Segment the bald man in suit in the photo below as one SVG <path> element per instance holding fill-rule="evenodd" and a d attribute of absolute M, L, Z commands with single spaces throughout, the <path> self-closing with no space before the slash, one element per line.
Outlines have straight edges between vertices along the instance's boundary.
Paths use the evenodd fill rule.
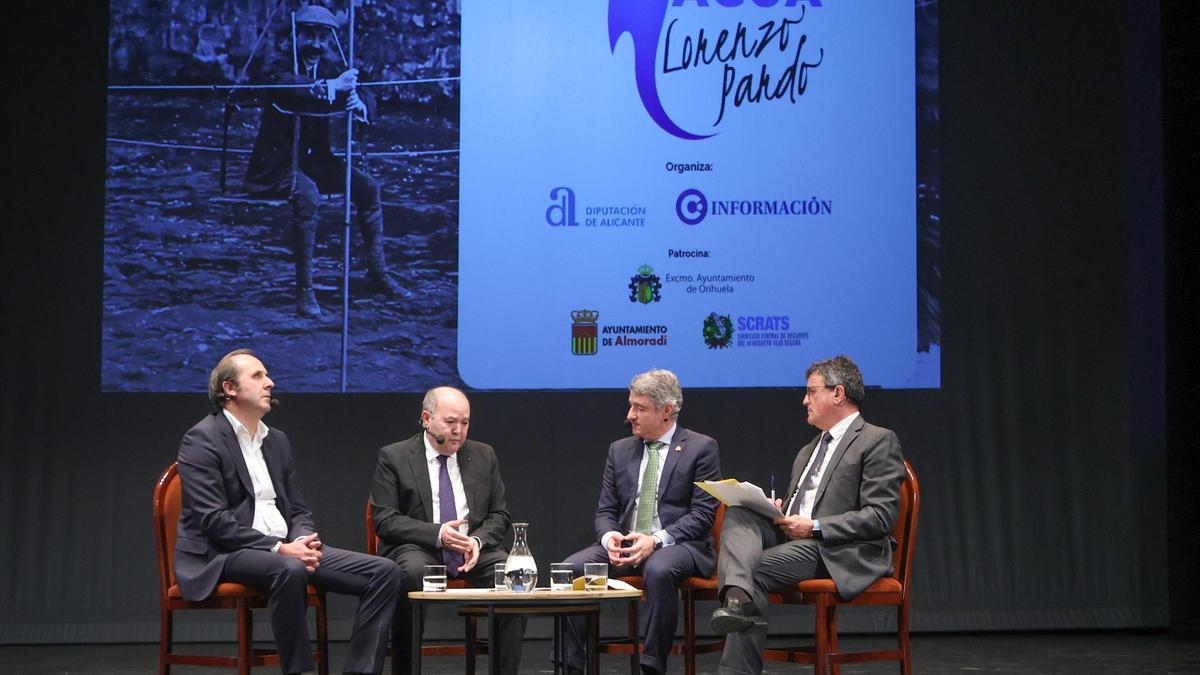
<path fill-rule="evenodd" d="M 464 578 L 470 586 L 492 588 L 494 565 L 507 560 L 504 542 L 512 530 L 498 461 L 493 446 L 466 439 L 470 421 L 470 403 L 462 392 L 449 386 L 431 389 L 424 398 L 421 416 L 422 432 L 410 438 L 381 448 L 370 496 L 370 508 L 380 543 L 380 555 L 392 559 L 402 570 L 401 592 L 393 634 L 393 673 L 407 672 L 412 650 L 420 646 L 411 644 L 412 616 L 407 592 L 421 589 L 424 565 L 446 564 L 450 578 Z M 525 622 L 524 617 L 499 617 L 500 644 L 491 647 L 503 673 L 518 673 Z"/>

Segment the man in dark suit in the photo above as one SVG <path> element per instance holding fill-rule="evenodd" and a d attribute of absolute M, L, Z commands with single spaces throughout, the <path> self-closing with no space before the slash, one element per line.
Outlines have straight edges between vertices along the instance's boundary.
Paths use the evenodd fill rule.
<path fill-rule="evenodd" d="M 268 593 L 271 622 L 283 672 L 313 671 L 314 667 L 305 617 L 307 586 L 358 596 L 360 600 L 344 672 L 380 673 L 401 578 L 394 566 L 376 557 L 323 545 L 300 491 L 288 437 L 277 429 L 269 428 L 260 420 L 271 410 L 273 383 L 261 361 L 249 350 L 237 350 L 223 357 L 209 377 L 209 396 L 218 411 L 200 421 L 182 437 L 177 464 L 182 483 L 182 508 L 178 524 L 174 572 L 185 600 L 203 601 L 220 581 L 242 583 Z"/>
<path fill-rule="evenodd" d="M 627 418 L 634 435 L 611 443 L 606 461 L 601 492 L 595 518 L 596 542 L 566 559 L 578 577 L 587 562 L 607 562 L 612 576 L 639 575 L 644 579 L 646 610 L 645 648 L 640 660 L 643 673 L 664 673 L 677 626 L 679 582 L 686 577 L 711 575 L 715 560 L 711 535 L 717 504 L 716 499 L 693 484 L 697 481 L 720 479 L 719 449 L 715 439 L 677 425 L 683 401 L 679 379 L 668 370 L 653 370 L 636 375 L 630 383 Z M 568 671 L 583 670 L 582 643 L 583 621 L 577 617 L 569 621 L 566 644 Z"/>
<path fill-rule="evenodd" d="M 503 544 L 511 529 L 505 498 L 505 490 L 494 449 L 490 445 L 467 440 L 471 406 L 463 392 L 447 386 L 429 390 L 422 404 L 421 423 L 424 431 L 408 439 L 382 447 L 370 494 L 370 507 L 380 545 L 380 554 L 394 561 L 402 571 L 401 592 L 394 629 L 393 650 L 393 673 L 406 672 L 412 650 L 420 646 L 411 644 L 411 606 L 406 593 L 421 589 L 424 565 L 445 564 L 450 578 L 464 577 L 471 586 L 492 588 L 494 565 L 508 559 Z M 503 673 L 518 673 L 525 622 L 523 616 L 499 618 L 500 644 L 489 646 Z"/>
<path fill-rule="evenodd" d="M 276 59 L 269 66 L 265 78 L 269 84 L 298 86 L 269 89 L 264 103 L 258 133 L 244 183 L 248 194 L 258 197 L 286 197 L 291 204 L 295 261 L 297 313 L 311 319 L 322 315 L 313 290 L 313 257 L 321 194 L 345 193 L 345 161 L 332 153 L 330 139 L 332 118 L 345 128 L 345 117 L 336 113 L 347 111 L 363 122 L 368 122 L 373 100 L 357 89 L 358 68 L 346 68 L 343 57 L 329 52 L 336 41 L 337 20 L 331 12 L 320 5 L 311 4 L 300 7 L 294 14 L 296 43 L 286 62 Z M 367 248 L 368 274 L 375 288 L 391 297 L 406 296 L 406 292 L 389 277 L 384 249 L 384 230 L 380 188 L 374 177 L 357 168 L 351 171 L 350 193 Z"/>
<path fill-rule="evenodd" d="M 900 444 L 894 432 L 867 423 L 858 412 L 866 392 L 858 366 L 844 355 L 812 364 L 806 372 L 807 388 L 804 400 L 808 422 L 823 432 L 800 450 L 792 466 L 786 500 L 776 501 L 784 514 L 771 520 L 743 507 L 727 508 L 721 536 L 718 581 L 724 604 L 713 613 L 712 629 L 727 636 L 719 673 L 761 673 L 762 649 L 766 636 L 767 593 L 812 578 L 832 578 L 842 599 L 851 599 L 890 571 L 892 544 L 890 536 L 897 513 L 904 470 Z"/>

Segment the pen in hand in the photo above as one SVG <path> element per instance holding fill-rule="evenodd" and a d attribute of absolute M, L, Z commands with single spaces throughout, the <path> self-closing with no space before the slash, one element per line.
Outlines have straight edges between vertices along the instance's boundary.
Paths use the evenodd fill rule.
<path fill-rule="evenodd" d="M 770 497 L 772 502 L 774 502 L 776 498 L 774 483 L 775 481 L 773 473 L 770 477 L 770 489 L 771 495 Z"/>

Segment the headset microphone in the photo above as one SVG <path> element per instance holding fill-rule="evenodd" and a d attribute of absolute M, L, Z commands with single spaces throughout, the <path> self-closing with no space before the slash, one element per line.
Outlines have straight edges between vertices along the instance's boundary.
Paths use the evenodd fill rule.
<path fill-rule="evenodd" d="M 280 399 L 276 398 L 270 398 L 270 405 L 272 409 L 278 408 L 281 404 Z"/>
<path fill-rule="evenodd" d="M 437 444 L 441 445 L 446 442 L 446 437 L 442 435 L 437 434 L 430 429 L 423 419 L 419 423 L 421 427 L 433 437 Z"/>

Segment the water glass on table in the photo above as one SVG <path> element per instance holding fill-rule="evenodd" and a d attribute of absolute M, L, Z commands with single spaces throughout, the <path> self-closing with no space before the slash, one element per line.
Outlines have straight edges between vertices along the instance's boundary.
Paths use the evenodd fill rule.
<path fill-rule="evenodd" d="M 592 591 L 601 591 L 606 590 L 608 581 L 608 563 L 586 563 L 584 567 L 585 586 L 585 590 Z"/>
<path fill-rule="evenodd" d="M 441 592 L 446 590 L 447 584 L 447 574 L 445 565 L 424 565 L 422 590 L 425 592 Z"/>
<path fill-rule="evenodd" d="M 493 590 L 498 591 L 507 591 L 506 578 L 505 571 L 506 563 L 496 563 L 494 567 L 493 586 Z"/>
<path fill-rule="evenodd" d="M 573 573 L 571 565 L 567 562 L 551 563 L 550 574 L 550 587 L 552 591 L 561 591 L 572 590 L 573 586 Z"/>

